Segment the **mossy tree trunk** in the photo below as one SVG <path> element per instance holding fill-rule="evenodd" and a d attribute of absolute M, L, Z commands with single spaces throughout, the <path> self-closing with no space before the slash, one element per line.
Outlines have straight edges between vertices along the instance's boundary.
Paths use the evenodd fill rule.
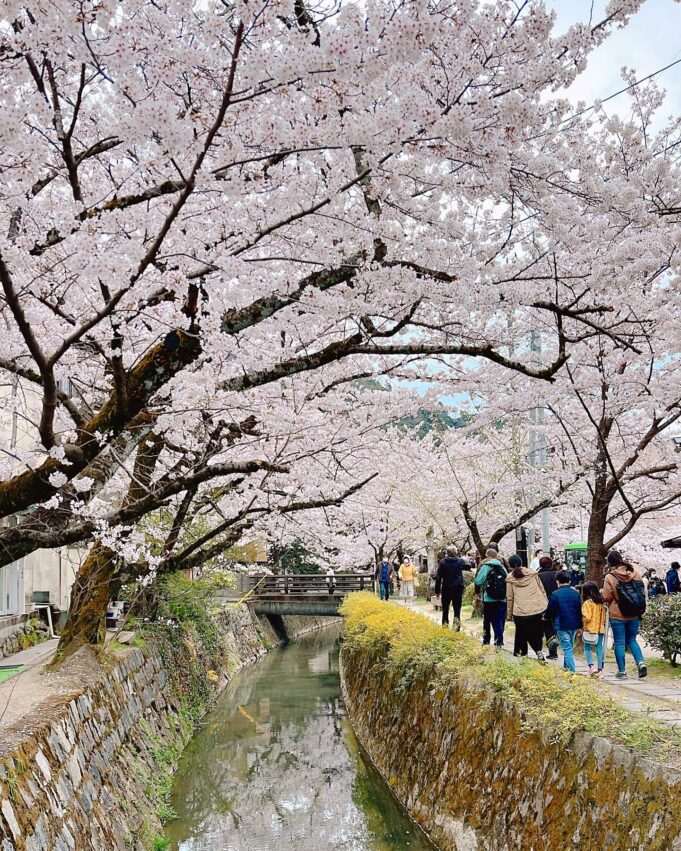
<path fill-rule="evenodd" d="M 52 667 L 58 667 L 84 645 L 100 648 L 103 644 L 106 631 L 106 614 L 108 603 L 113 589 L 118 590 L 121 583 L 116 581 L 120 574 L 121 559 L 114 551 L 97 540 L 79 570 L 72 589 L 69 610 L 65 626 L 62 632 Z M 123 504 L 126 508 L 147 494 L 154 470 L 163 446 L 163 440 L 154 434 L 149 434 L 140 444 L 135 461 L 131 482 Z"/>
<path fill-rule="evenodd" d="M 109 596 L 109 587 L 119 559 L 112 550 L 96 541 L 79 570 L 72 589 L 70 605 L 66 623 L 61 635 L 53 665 L 59 665 L 84 645 L 99 646 L 103 645 L 105 634 L 105 619 Z"/>

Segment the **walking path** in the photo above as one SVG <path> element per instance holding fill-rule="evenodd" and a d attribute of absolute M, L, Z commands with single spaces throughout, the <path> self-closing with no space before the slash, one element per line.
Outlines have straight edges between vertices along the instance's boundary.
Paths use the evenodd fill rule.
<path fill-rule="evenodd" d="M 12 729 L 29 730 L 41 720 L 41 709 L 47 700 L 51 707 L 58 701 L 68 698 L 81 690 L 84 685 L 98 676 L 100 667 L 94 663 L 94 655 L 80 651 L 69 663 L 64 671 L 50 672 L 45 670 L 57 649 L 58 639 L 50 639 L 32 647 L 3 658 L 0 663 L 1 667 L 12 666 L 24 666 L 23 670 L 0 683 L 0 747 Z M 118 633 L 107 631 L 107 642 L 116 637 L 119 642 L 129 640 L 133 633 Z"/>
<path fill-rule="evenodd" d="M 677 728 L 681 731 L 681 681 L 650 677 L 641 680 L 634 678 L 622 681 L 615 679 L 616 666 L 606 660 L 604 678 L 592 681 L 607 688 L 624 708 L 633 711 L 647 714 L 651 717 Z M 462 630 L 480 641 L 482 636 L 482 619 L 470 619 L 464 611 L 462 619 Z M 440 624 L 442 615 L 434 610 L 430 602 L 419 601 L 409 607 Z M 588 676 L 588 668 L 582 656 L 576 656 L 575 661 L 578 675 Z M 627 653 L 627 663 L 630 673 L 634 669 L 631 657 Z M 559 661 L 550 663 L 562 666 L 562 655 L 559 650 Z M 503 647 L 504 652 L 511 654 L 511 648 Z"/>

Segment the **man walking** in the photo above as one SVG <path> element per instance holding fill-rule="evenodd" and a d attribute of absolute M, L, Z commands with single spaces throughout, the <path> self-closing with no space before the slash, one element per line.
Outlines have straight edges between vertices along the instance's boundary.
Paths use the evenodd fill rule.
<path fill-rule="evenodd" d="M 556 577 L 560 571 L 550 556 L 541 556 L 538 576 L 544 588 L 548 601 L 557 589 Z M 558 659 L 558 648 L 559 644 L 552 621 L 546 617 L 543 622 L 543 629 L 548 651 L 548 658 L 554 660 Z"/>
<path fill-rule="evenodd" d="M 460 616 L 464 589 L 463 570 L 473 569 L 468 561 L 459 557 L 456 547 L 449 545 L 446 557 L 440 561 L 436 575 L 435 590 L 436 597 L 441 597 L 442 609 L 442 626 L 449 626 L 449 608 L 451 603 L 454 612 L 455 630 L 460 631 Z"/>
<path fill-rule="evenodd" d="M 672 562 L 671 566 L 667 572 L 665 579 L 667 589 L 667 593 L 672 594 L 681 592 L 681 581 L 679 575 L 680 566 L 678 562 Z"/>
<path fill-rule="evenodd" d="M 392 588 L 392 581 L 394 574 L 394 570 L 392 565 L 388 559 L 384 557 L 377 567 L 375 573 L 375 579 L 379 582 L 380 599 L 388 602 Z"/>
<path fill-rule="evenodd" d="M 475 584 L 477 588 L 482 589 L 483 609 L 483 645 L 489 645 L 491 641 L 491 629 L 494 633 L 494 644 L 499 647 L 503 647 L 503 636 L 507 610 L 506 595 L 506 583 L 507 571 L 497 556 L 497 551 L 493 548 L 488 548 L 486 552 L 486 559 L 481 565 L 475 577 Z"/>

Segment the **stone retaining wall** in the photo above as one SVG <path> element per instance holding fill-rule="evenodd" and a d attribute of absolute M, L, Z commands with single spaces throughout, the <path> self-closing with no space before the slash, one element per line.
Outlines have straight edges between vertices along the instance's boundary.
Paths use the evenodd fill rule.
<path fill-rule="evenodd" d="M 74 690 L 70 696 L 45 702 L 29 717 L 22 718 L 20 729 L 2 731 L 0 750 L 0 851 L 124 851 L 153 847 L 161 828 L 157 811 L 176 758 L 192 733 L 191 725 L 183 715 L 178 697 L 168 689 L 169 674 L 158 651 L 151 642 L 146 648 L 127 648 L 103 671 L 98 666 L 96 676 L 85 674 L 94 667 L 83 649 L 71 661 Z M 241 667 L 254 661 L 282 640 L 267 619 L 256 618 L 247 608 L 226 610 L 219 620 L 224 666 L 219 672 L 207 672 L 215 681 L 216 694 Z M 310 618 L 284 618 L 283 623 L 289 639 L 320 627 L 322 622 Z M 78 679 L 79 665 L 84 673 Z"/>
<path fill-rule="evenodd" d="M 1 619 L 0 626 L 0 658 L 6 657 L 49 638 L 49 628 L 47 624 L 35 615 L 19 615 Z"/>
<path fill-rule="evenodd" d="M 475 682 L 462 680 L 446 691 L 428 682 L 411 682 L 406 688 L 397 675 L 387 675 L 378 660 L 342 645 L 341 670 L 346 706 L 358 738 L 405 808 L 442 850 L 559 851 L 594 849 L 601 851 L 678 851 L 681 847 L 681 772 L 634 755 L 619 746 L 585 733 L 576 734 L 568 745 L 553 741 L 550 730 L 527 730 L 515 708 Z"/>

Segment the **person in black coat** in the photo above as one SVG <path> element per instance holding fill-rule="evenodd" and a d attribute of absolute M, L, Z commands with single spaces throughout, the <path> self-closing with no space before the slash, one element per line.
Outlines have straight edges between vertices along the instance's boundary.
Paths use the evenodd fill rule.
<path fill-rule="evenodd" d="M 557 588 L 556 576 L 559 571 L 550 556 L 544 556 L 540 558 L 539 565 L 538 576 L 544 588 L 547 598 L 550 600 L 552 594 Z M 544 638 L 545 638 L 548 651 L 548 659 L 558 659 L 558 648 L 559 644 L 553 624 L 550 619 L 544 619 L 543 624 Z"/>
<path fill-rule="evenodd" d="M 463 570 L 473 570 L 470 560 L 459 556 L 456 547 L 450 545 L 446 550 L 447 554 L 439 563 L 435 583 L 435 597 L 441 597 L 442 609 L 442 626 L 449 626 L 449 611 L 450 603 L 453 607 L 456 631 L 460 631 L 460 619 L 464 588 Z"/>

